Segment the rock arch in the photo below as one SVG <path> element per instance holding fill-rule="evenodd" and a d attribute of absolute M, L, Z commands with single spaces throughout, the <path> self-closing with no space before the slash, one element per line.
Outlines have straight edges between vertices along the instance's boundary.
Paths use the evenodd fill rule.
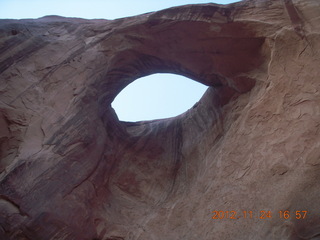
<path fill-rule="evenodd" d="M 306 239 L 316 235 L 319 218 L 316 173 L 318 169 L 319 115 L 318 107 L 319 75 L 319 24 L 316 0 L 312 1 L 265 1 L 252 0 L 224 6 L 212 4 L 183 6 L 114 21 L 74 19 L 51 16 L 33 20 L 0 20 L 1 51 L 0 141 L 1 145 L 0 206 L 0 237 L 6 239 L 162 239 L 165 231 L 167 239 L 236 239 L 271 238 L 275 236 L 282 239 Z M 128 84 L 141 76 L 162 72 L 179 74 L 210 86 L 209 90 L 196 107 L 176 118 L 135 123 L 120 123 L 109 106 L 116 95 Z M 300 224 L 292 218 L 287 226 L 279 218 L 268 221 L 252 220 L 253 228 L 244 221 L 229 221 L 211 222 L 211 211 L 236 209 L 240 212 L 248 208 L 256 212 L 265 209 L 289 209 L 293 211 L 306 209 L 316 214 L 310 217 L 307 224 Z M 301 190 L 311 195 L 307 202 L 298 195 Z M 315 185 L 311 193 L 306 186 Z M 251 229 L 262 229 L 258 233 Z"/>

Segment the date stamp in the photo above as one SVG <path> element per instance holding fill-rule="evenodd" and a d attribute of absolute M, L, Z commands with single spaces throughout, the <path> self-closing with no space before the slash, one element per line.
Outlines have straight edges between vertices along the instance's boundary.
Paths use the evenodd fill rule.
<path fill-rule="evenodd" d="M 273 212 L 271 211 L 267 211 L 263 210 L 259 211 L 252 211 L 248 210 L 250 211 L 212 211 L 212 219 L 216 220 L 223 219 L 241 219 L 239 218 L 248 219 L 270 219 L 274 218 L 287 219 L 306 219 L 307 217 L 307 212 L 309 212 L 304 210 L 302 211 L 290 211 L 286 210 Z"/>

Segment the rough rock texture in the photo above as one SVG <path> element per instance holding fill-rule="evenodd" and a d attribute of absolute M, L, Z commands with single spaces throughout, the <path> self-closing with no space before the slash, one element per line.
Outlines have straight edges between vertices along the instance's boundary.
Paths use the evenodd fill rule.
<path fill-rule="evenodd" d="M 110 21 L 75 19 L 51 16 L 33 20 L 0 20 L 0 142 L 1 146 L 0 177 L 0 239 L 23 240 L 124 240 L 265 239 L 293 240 L 306 239 L 320 239 L 320 62 L 319 58 L 320 4 L 318 0 L 289 0 L 279 1 L 250 0 L 224 6 L 213 4 L 183 6 L 138 16 Z M 110 105 L 117 94 L 131 82 L 142 76 L 162 72 L 180 74 L 210 86 L 200 102 L 187 112 L 174 118 L 132 123 L 120 122 Z M 212 219 L 215 215 L 213 211 L 237 211 L 235 218 L 230 212 L 228 218 Z M 280 218 L 279 210 L 290 211 L 290 218 Z M 298 219 L 297 211 L 308 211 L 305 219 Z M 263 216 L 262 211 L 271 211 L 272 217 Z M 247 219 L 242 212 L 247 210 Z"/>

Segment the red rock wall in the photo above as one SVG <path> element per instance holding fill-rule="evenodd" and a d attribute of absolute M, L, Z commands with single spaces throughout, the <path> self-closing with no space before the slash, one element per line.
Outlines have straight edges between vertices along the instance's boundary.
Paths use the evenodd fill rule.
<path fill-rule="evenodd" d="M 320 152 L 319 41 L 319 29 L 320 3 L 316 0 L 255 1 L 251 0 L 225 6 L 212 4 L 183 6 L 114 21 L 74 19 L 52 16 L 34 20 L 0 20 L 0 229 L 0 239 L 57 240 L 182 239 L 316 239 L 320 236 L 319 181 Z M 110 105 L 117 94 L 131 82 L 142 76 L 162 72 L 180 74 L 211 86 L 198 104 L 184 114 L 168 119 L 132 123 L 120 122 Z M 218 215 L 222 219 L 212 219 L 215 215 L 214 211 L 229 211 L 229 216 Z M 304 219 L 296 219 L 306 213 L 300 211 L 308 211 Z M 279 211 L 290 211 L 282 214 L 280 219 Z"/>

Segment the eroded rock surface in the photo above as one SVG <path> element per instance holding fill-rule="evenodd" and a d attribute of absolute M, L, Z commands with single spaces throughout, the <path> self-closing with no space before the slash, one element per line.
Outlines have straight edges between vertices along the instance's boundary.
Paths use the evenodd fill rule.
<path fill-rule="evenodd" d="M 320 100 L 319 89 L 320 63 L 319 58 L 320 4 L 318 0 L 295 0 L 273 1 L 251 0 L 224 6 L 215 4 L 189 5 L 117 20 L 85 20 L 50 16 L 34 20 L 0 20 L 0 27 L 0 157 L 0 239 L 59 240 L 113 240 L 240 239 L 320 239 Z M 162 72 L 180 74 L 210 86 L 198 104 L 185 113 L 174 118 L 134 123 L 120 122 L 110 105 L 117 94 L 131 82 L 142 76 Z M 234 218 L 213 219 L 213 211 L 237 211 Z M 262 211 L 271 211 L 272 218 L 260 219 Z M 290 218 L 280 218 L 278 211 L 290 211 Z M 298 219 L 297 211 L 308 211 L 305 219 Z"/>

